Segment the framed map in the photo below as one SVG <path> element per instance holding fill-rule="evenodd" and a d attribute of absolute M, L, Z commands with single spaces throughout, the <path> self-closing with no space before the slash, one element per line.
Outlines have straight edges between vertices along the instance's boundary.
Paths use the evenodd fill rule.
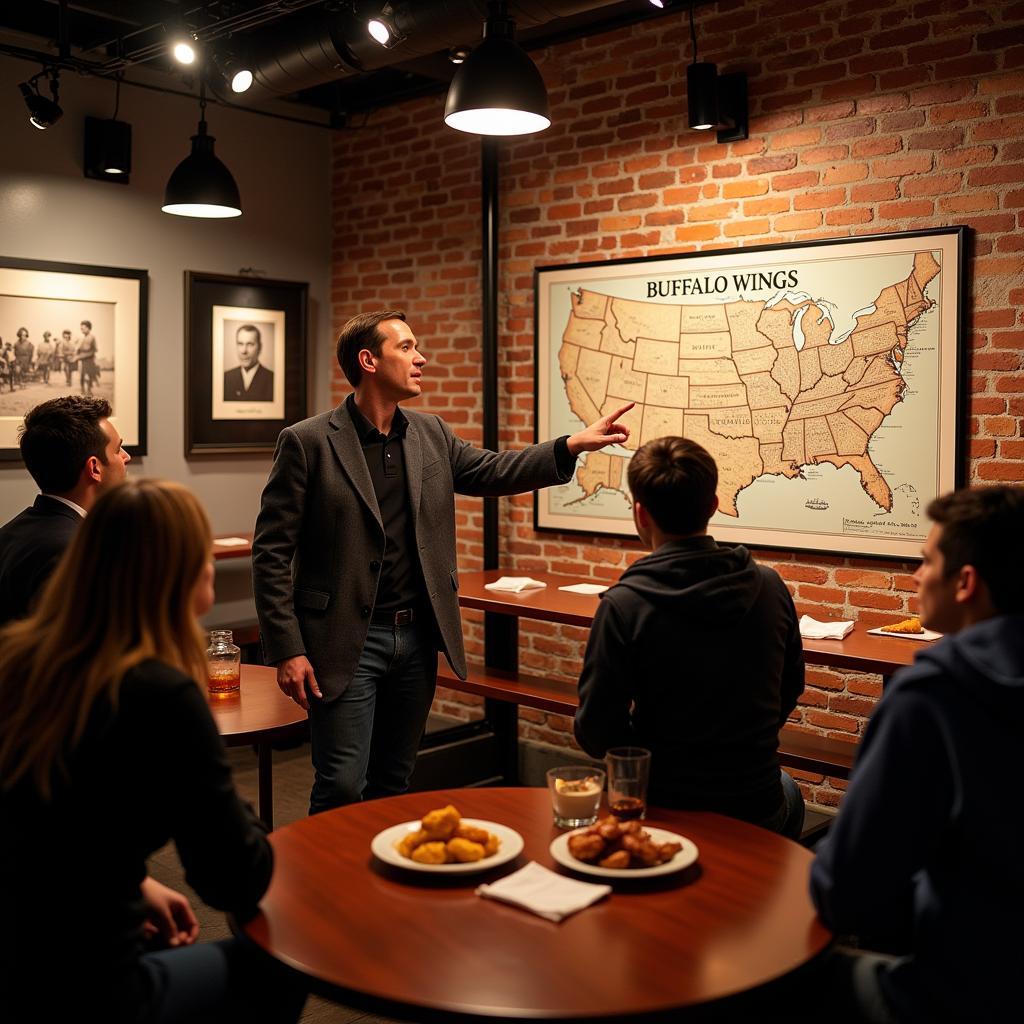
<path fill-rule="evenodd" d="M 543 438 L 566 434 L 631 400 L 636 406 L 624 419 L 632 429 L 628 445 L 582 456 L 570 483 L 536 492 L 536 529 L 634 536 L 626 472 L 631 453 L 650 438 L 683 435 L 707 447 L 719 463 L 719 508 L 709 527 L 716 539 L 756 546 L 916 558 L 930 526 L 924 511 L 930 499 L 957 486 L 961 478 L 961 397 L 965 227 L 927 231 L 545 268 L 536 270 L 537 436 Z"/>

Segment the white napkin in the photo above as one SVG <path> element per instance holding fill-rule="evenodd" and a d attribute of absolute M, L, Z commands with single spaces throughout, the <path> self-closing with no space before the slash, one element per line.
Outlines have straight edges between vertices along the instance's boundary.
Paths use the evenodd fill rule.
<path fill-rule="evenodd" d="M 496 882 L 479 886 L 475 891 L 477 895 L 501 901 L 525 909 L 551 921 L 558 922 L 608 895 L 612 890 L 610 885 L 581 882 L 558 874 L 535 862 L 530 862 L 526 866 Z"/>
<path fill-rule="evenodd" d="M 485 584 L 485 589 L 498 591 L 518 593 L 528 590 L 546 587 L 546 583 L 527 577 L 515 577 L 503 576 L 494 582 Z"/>
<path fill-rule="evenodd" d="M 608 586 L 604 585 L 589 583 L 578 583 L 575 584 L 558 587 L 560 591 L 589 595 L 596 595 L 602 593 L 608 589 Z"/>
<path fill-rule="evenodd" d="M 249 544 L 249 539 L 242 537 L 223 537 L 221 538 L 214 539 L 213 544 L 219 546 L 237 546 Z"/>
<path fill-rule="evenodd" d="M 807 615 L 803 615 L 799 621 L 799 631 L 801 636 L 810 639 L 832 639 L 841 640 L 854 630 L 854 621 L 822 622 L 814 619 Z"/>

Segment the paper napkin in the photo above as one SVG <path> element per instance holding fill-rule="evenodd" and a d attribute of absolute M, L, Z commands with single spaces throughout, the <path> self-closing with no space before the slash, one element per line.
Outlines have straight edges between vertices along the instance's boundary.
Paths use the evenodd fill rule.
<path fill-rule="evenodd" d="M 535 862 L 530 862 L 526 866 L 496 882 L 479 886 L 476 890 L 476 894 L 486 898 L 494 899 L 525 909 L 551 921 L 558 922 L 608 895 L 612 890 L 611 885 L 586 883 L 560 875 Z"/>
<path fill-rule="evenodd" d="M 608 586 L 597 584 L 581 582 L 576 584 L 562 586 L 558 588 L 561 591 L 589 595 L 596 595 L 602 593 L 608 589 Z"/>
<path fill-rule="evenodd" d="M 496 581 L 485 584 L 485 589 L 498 591 L 518 593 L 528 590 L 546 587 L 546 583 L 527 577 L 518 577 L 502 576 Z"/>
<path fill-rule="evenodd" d="M 854 630 L 854 621 L 821 622 L 804 614 L 799 621 L 799 632 L 802 637 L 812 639 L 832 639 L 841 640 Z"/>

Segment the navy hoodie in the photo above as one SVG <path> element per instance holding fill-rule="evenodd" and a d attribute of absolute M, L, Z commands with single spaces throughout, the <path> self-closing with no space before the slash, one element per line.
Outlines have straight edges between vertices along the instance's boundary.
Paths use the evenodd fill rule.
<path fill-rule="evenodd" d="M 941 640 L 917 655 L 914 665 L 896 674 L 868 725 L 841 814 L 812 866 L 811 893 L 822 919 L 833 931 L 860 936 L 862 945 L 904 955 L 881 975 L 881 986 L 899 1019 L 911 1022 L 968 1021 L 989 1024 L 1021 1020 L 1020 974 L 1024 959 L 1024 818 L 1019 788 L 1024 717 L 1024 614 L 996 616 Z"/>
<path fill-rule="evenodd" d="M 760 824 L 770 820 L 784 804 L 777 758 L 778 732 L 804 688 L 804 666 L 796 614 L 789 592 L 775 571 L 754 562 L 745 547 L 718 544 L 710 535 L 669 542 L 633 564 L 602 597 L 591 631 L 579 683 L 580 705 L 574 727 L 579 744 L 591 755 L 599 758 L 612 746 L 635 744 L 653 751 L 649 799 L 660 806 L 714 810 Z"/>

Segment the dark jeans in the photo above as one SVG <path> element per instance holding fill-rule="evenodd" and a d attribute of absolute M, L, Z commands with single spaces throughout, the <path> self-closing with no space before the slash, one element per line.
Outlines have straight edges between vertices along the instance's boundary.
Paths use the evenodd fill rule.
<path fill-rule="evenodd" d="M 310 814 L 366 799 L 399 794 L 407 790 L 435 690 L 437 648 L 417 624 L 402 626 L 370 626 L 354 678 L 341 696 L 331 702 L 311 700 L 310 713 L 312 758 L 315 774 L 310 803 Z"/>
<path fill-rule="evenodd" d="M 154 990 L 153 1024 L 220 1024 L 230 1022 L 290 1024 L 298 1020 L 306 999 L 306 989 L 299 976 L 285 968 L 247 949 L 235 938 L 146 954 L 140 961 L 152 979 Z"/>

